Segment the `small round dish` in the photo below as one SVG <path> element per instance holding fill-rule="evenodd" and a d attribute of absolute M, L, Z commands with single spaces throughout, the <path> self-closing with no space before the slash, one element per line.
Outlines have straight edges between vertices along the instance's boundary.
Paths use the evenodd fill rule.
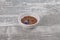
<path fill-rule="evenodd" d="M 30 14 L 26 13 L 28 14 L 23 14 L 19 15 L 18 20 L 19 24 L 23 27 L 28 28 L 32 28 L 29 26 L 33 26 L 39 23 L 40 19 L 38 15 L 36 14 Z"/>

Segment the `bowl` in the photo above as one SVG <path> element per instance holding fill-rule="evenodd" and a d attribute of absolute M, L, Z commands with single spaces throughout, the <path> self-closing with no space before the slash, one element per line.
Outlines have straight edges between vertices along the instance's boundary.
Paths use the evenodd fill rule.
<path fill-rule="evenodd" d="M 19 25 L 20 25 L 25 28 L 31 28 L 31 26 L 33 26 L 39 23 L 40 19 L 39 15 L 33 13 L 31 14 L 28 13 L 24 14 L 20 14 L 18 18 Z M 32 24 L 31 25 L 22 23 L 21 20 L 23 18 L 27 16 L 30 16 L 35 18 L 37 21 L 36 23 Z"/>

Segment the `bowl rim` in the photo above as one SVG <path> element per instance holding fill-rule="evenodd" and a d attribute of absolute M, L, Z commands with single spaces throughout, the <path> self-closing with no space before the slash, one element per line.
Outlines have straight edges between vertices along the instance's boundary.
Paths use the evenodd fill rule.
<path fill-rule="evenodd" d="M 23 15 L 19 15 L 18 20 L 19 24 L 22 26 L 27 26 L 25 27 L 30 26 L 31 26 L 35 25 L 39 23 L 40 19 L 39 15 L 35 14 L 29 14 L 31 15 L 27 14 L 29 15 L 25 14 L 21 14 Z M 31 16 L 37 19 L 37 22 L 33 24 L 29 25 L 24 24 L 21 22 L 21 18 L 25 17 L 26 16 Z"/>

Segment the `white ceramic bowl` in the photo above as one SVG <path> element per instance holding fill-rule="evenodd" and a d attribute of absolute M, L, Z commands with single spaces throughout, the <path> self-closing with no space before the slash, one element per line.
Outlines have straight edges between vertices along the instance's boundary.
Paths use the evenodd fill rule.
<path fill-rule="evenodd" d="M 18 19 L 19 23 L 22 27 L 29 28 L 31 28 L 29 27 L 35 25 L 39 23 L 40 19 L 39 15 L 32 13 L 34 14 L 25 13 L 27 14 L 23 14 L 19 15 Z M 31 16 L 36 18 L 37 20 L 38 21 L 34 24 L 28 25 L 24 24 L 21 22 L 21 18 L 25 17 L 26 16 Z"/>

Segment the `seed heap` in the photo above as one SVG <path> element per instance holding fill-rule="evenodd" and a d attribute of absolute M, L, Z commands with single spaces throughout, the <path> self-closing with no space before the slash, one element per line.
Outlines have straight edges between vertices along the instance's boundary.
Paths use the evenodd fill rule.
<path fill-rule="evenodd" d="M 35 24 L 37 21 L 37 19 L 31 16 L 26 16 L 22 18 L 21 21 L 23 24 L 29 24 L 27 25 Z"/>

